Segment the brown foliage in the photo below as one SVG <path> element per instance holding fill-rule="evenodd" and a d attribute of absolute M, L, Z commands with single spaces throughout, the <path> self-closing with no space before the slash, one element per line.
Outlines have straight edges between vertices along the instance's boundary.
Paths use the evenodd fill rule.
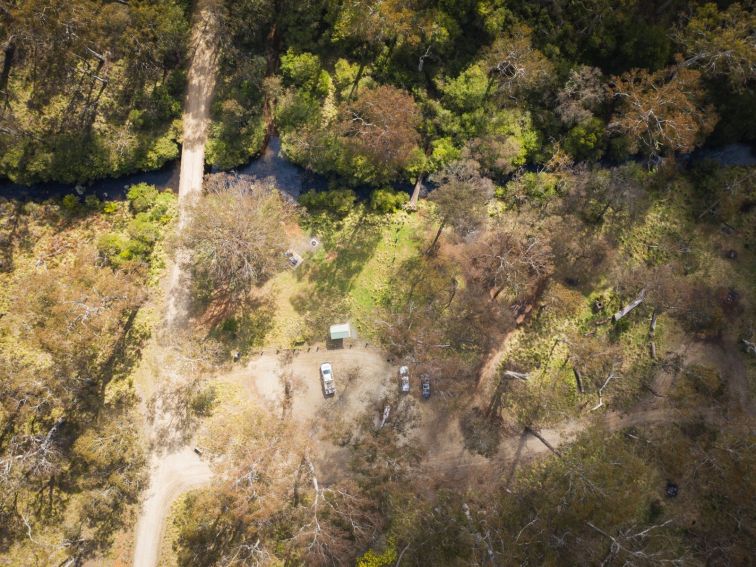
<path fill-rule="evenodd" d="M 641 148 L 653 155 L 663 152 L 690 152 L 714 129 L 718 119 L 712 106 L 704 103 L 704 90 L 700 80 L 700 72 L 688 68 L 673 66 L 654 73 L 637 69 L 614 78 L 609 92 L 619 103 L 608 128 L 629 135 L 632 149 L 637 151 Z"/>
<path fill-rule="evenodd" d="M 343 106 L 337 128 L 346 148 L 354 154 L 364 157 L 381 172 L 392 173 L 402 168 L 407 164 L 412 150 L 417 146 L 419 139 L 417 130 L 420 120 L 420 113 L 411 95 L 404 91 L 387 85 L 383 85 L 376 88 L 363 91 L 356 100 Z"/>
<path fill-rule="evenodd" d="M 429 199 L 435 203 L 437 215 L 441 220 L 441 225 L 433 245 L 437 241 L 444 226 L 449 225 L 463 237 L 476 231 L 482 224 L 485 218 L 487 204 L 493 195 L 493 184 L 491 180 L 481 175 L 479 163 L 470 159 L 452 162 L 430 179 L 440 185 L 431 195 Z"/>
<path fill-rule="evenodd" d="M 469 255 L 471 259 L 472 276 L 490 291 L 493 301 L 507 288 L 514 297 L 528 292 L 535 282 L 548 276 L 553 269 L 550 246 L 538 233 L 528 234 L 518 226 L 497 226 L 486 234 L 481 240 L 471 245 Z"/>
<path fill-rule="evenodd" d="M 293 210 L 270 182 L 251 182 L 230 176 L 211 179 L 208 192 L 191 211 L 190 222 L 183 234 L 183 244 L 191 253 L 189 262 L 194 278 L 195 298 L 216 301 L 231 307 L 246 296 L 252 288 L 263 283 L 287 264 L 284 254 L 288 244 L 284 235 L 284 225 L 292 216 Z"/>
<path fill-rule="evenodd" d="M 600 69 L 584 66 L 580 66 L 570 72 L 569 78 L 557 95 L 558 103 L 556 110 L 563 122 L 571 126 L 587 120 L 593 117 L 595 112 L 607 97 L 601 82 L 602 75 Z"/>
<path fill-rule="evenodd" d="M 508 97 L 516 97 L 526 92 L 531 91 L 544 87 L 553 78 L 553 67 L 549 60 L 538 50 L 533 47 L 531 41 L 531 29 L 523 25 L 517 25 L 505 34 L 496 39 L 488 51 L 485 57 L 491 81 L 497 85 L 500 93 Z"/>

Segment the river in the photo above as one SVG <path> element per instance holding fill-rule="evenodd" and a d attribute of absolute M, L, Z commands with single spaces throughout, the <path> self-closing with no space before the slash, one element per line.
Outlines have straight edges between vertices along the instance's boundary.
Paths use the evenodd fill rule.
<path fill-rule="evenodd" d="M 158 170 L 136 173 L 116 178 L 105 179 L 93 182 L 85 186 L 61 183 L 41 183 L 27 186 L 0 180 L 0 197 L 36 201 L 62 197 L 68 194 L 77 193 L 83 196 L 95 195 L 102 200 L 123 200 L 129 187 L 139 183 L 149 183 L 163 190 L 178 191 L 180 163 L 176 160 Z M 262 154 L 245 165 L 235 170 L 240 176 L 256 179 L 272 178 L 280 189 L 296 199 L 302 192 L 312 189 L 321 190 L 328 187 L 328 179 L 322 176 L 311 172 L 293 163 L 284 157 L 281 151 L 281 143 L 279 137 L 273 136 Z M 712 160 L 726 166 L 756 166 L 756 156 L 751 145 L 739 143 L 717 148 L 706 148 L 700 149 L 685 157 L 688 163 L 705 159 Z M 367 185 L 354 189 L 362 199 L 372 191 Z M 412 186 L 407 183 L 396 183 L 393 188 L 411 192 Z"/>

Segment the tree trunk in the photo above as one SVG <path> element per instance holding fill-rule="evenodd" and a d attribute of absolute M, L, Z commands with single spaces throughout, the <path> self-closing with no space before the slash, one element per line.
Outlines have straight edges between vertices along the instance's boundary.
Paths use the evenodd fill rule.
<path fill-rule="evenodd" d="M 498 414 L 501 404 L 502 397 L 503 393 L 503 383 L 501 379 L 499 379 L 496 388 L 486 411 L 485 416 L 490 419 L 494 414 Z"/>
<path fill-rule="evenodd" d="M 524 381 L 528 381 L 530 374 L 528 373 L 522 373 L 508 370 L 503 372 L 503 375 L 510 378 L 518 379 Z"/>
<path fill-rule="evenodd" d="M 525 431 L 533 435 L 540 441 L 552 452 L 557 456 L 561 457 L 561 453 L 546 440 L 539 432 L 532 428 L 526 425 Z"/>
<path fill-rule="evenodd" d="M 357 74 L 353 83 L 351 89 L 347 98 L 348 101 L 353 99 L 353 98 L 357 92 L 358 85 L 362 77 L 367 64 L 363 58 L 360 64 Z"/>
<path fill-rule="evenodd" d="M 409 202 L 409 208 L 414 209 L 416 208 L 423 185 L 424 174 L 422 173 L 418 175 L 411 198 Z"/>
<path fill-rule="evenodd" d="M 449 307 L 455 298 L 458 287 L 458 282 L 456 278 L 452 278 L 451 281 L 452 285 L 451 286 L 451 290 L 450 297 L 448 301 L 444 307 L 443 310 L 444 311 L 449 308 Z"/>
<path fill-rule="evenodd" d="M 390 406 L 386 405 L 384 408 L 382 419 L 380 424 L 379 429 L 383 428 L 390 414 Z"/>
<path fill-rule="evenodd" d="M 654 310 L 651 320 L 648 333 L 650 354 L 651 358 L 655 360 L 657 358 L 656 351 L 656 346 L 654 340 L 655 336 L 655 332 L 657 320 L 657 312 L 658 311 Z"/>
<path fill-rule="evenodd" d="M 649 333 L 648 336 L 651 341 L 655 338 L 655 332 L 657 321 L 657 312 L 658 311 L 654 310 L 651 320 L 649 329 Z"/>

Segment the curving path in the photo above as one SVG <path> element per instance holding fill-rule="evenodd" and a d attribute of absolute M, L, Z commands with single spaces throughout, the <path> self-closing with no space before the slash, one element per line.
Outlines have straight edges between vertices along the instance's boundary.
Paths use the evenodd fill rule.
<path fill-rule="evenodd" d="M 183 119 L 183 138 L 179 185 L 179 231 L 186 225 L 188 212 L 192 204 L 201 192 L 204 172 L 204 157 L 208 122 L 217 69 L 217 23 L 213 13 L 214 0 L 198 0 L 196 7 L 191 39 L 192 59 L 188 75 L 188 88 Z M 141 510 L 136 531 L 133 567 L 152 567 L 157 565 L 164 525 L 172 503 L 184 492 L 207 483 L 212 479 L 212 471 L 188 446 L 162 455 L 152 454 L 149 481 L 150 488 Z M 183 322 L 185 294 L 181 271 L 182 260 L 185 253 L 179 250 L 177 256 L 169 270 L 166 312 L 166 323 L 169 327 Z M 170 417 L 163 415 L 156 422 Z"/>
<path fill-rule="evenodd" d="M 178 496 L 191 489 L 206 484 L 212 477 L 212 473 L 208 465 L 200 459 L 190 448 L 187 447 L 179 451 L 157 458 L 153 458 L 150 471 L 150 488 L 144 501 L 136 531 L 136 546 L 134 556 L 134 567 L 149 567 L 157 565 L 161 540 L 164 532 L 164 525 L 171 506 Z"/>

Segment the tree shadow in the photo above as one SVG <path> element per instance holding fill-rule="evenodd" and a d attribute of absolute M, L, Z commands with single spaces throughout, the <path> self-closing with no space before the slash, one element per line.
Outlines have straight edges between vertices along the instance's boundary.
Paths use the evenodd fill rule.
<path fill-rule="evenodd" d="M 266 295 L 248 299 L 237 305 L 236 309 L 229 315 L 220 319 L 214 319 L 209 331 L 208 336 L 219 341 L 227 350 L 237 352 L 242 356 L 248 354 L 251 348 L 262 346 L 273 327 L 275 312 L 275 303 L 271 295 Z"/>
<path fill-rule="evenodd" d="M 477 453 L 489 458 L 495 455 L 498 451 L 499 444 L 501 439 L 501 420 L 496 416 L 488 416 L 478 408 L 474 407 L 460 418 L 460 427 L 463 435 L 465 448 L 472 453 Z"/>
<path fill-rule="evenodd" d="M 356 278 L 373 255 L 382 235 L 381 225 L 370 222 L 370 217 L 364 213 L 353 230 L 339 241 L 335 242 L 332 250 L 326 252 L 322 258 L 313 260 L 304 264 L 298 277 L 308 283 L 307 289 L 291 298 L 291 304 L 297 312 L 304 317 L 310 329 L 324 329 L 335 321 L 348 317 L 350 312 L 348 296 Z"/>
<path fill-rule="evenodd" d="M 516 470 L 520 462 L 527 440 L 528 434 L 526 430 L 523 430 L 519 438 L 518 445 L 504 484 L 505 489 L 510 489 L 515 476 Z"/>

